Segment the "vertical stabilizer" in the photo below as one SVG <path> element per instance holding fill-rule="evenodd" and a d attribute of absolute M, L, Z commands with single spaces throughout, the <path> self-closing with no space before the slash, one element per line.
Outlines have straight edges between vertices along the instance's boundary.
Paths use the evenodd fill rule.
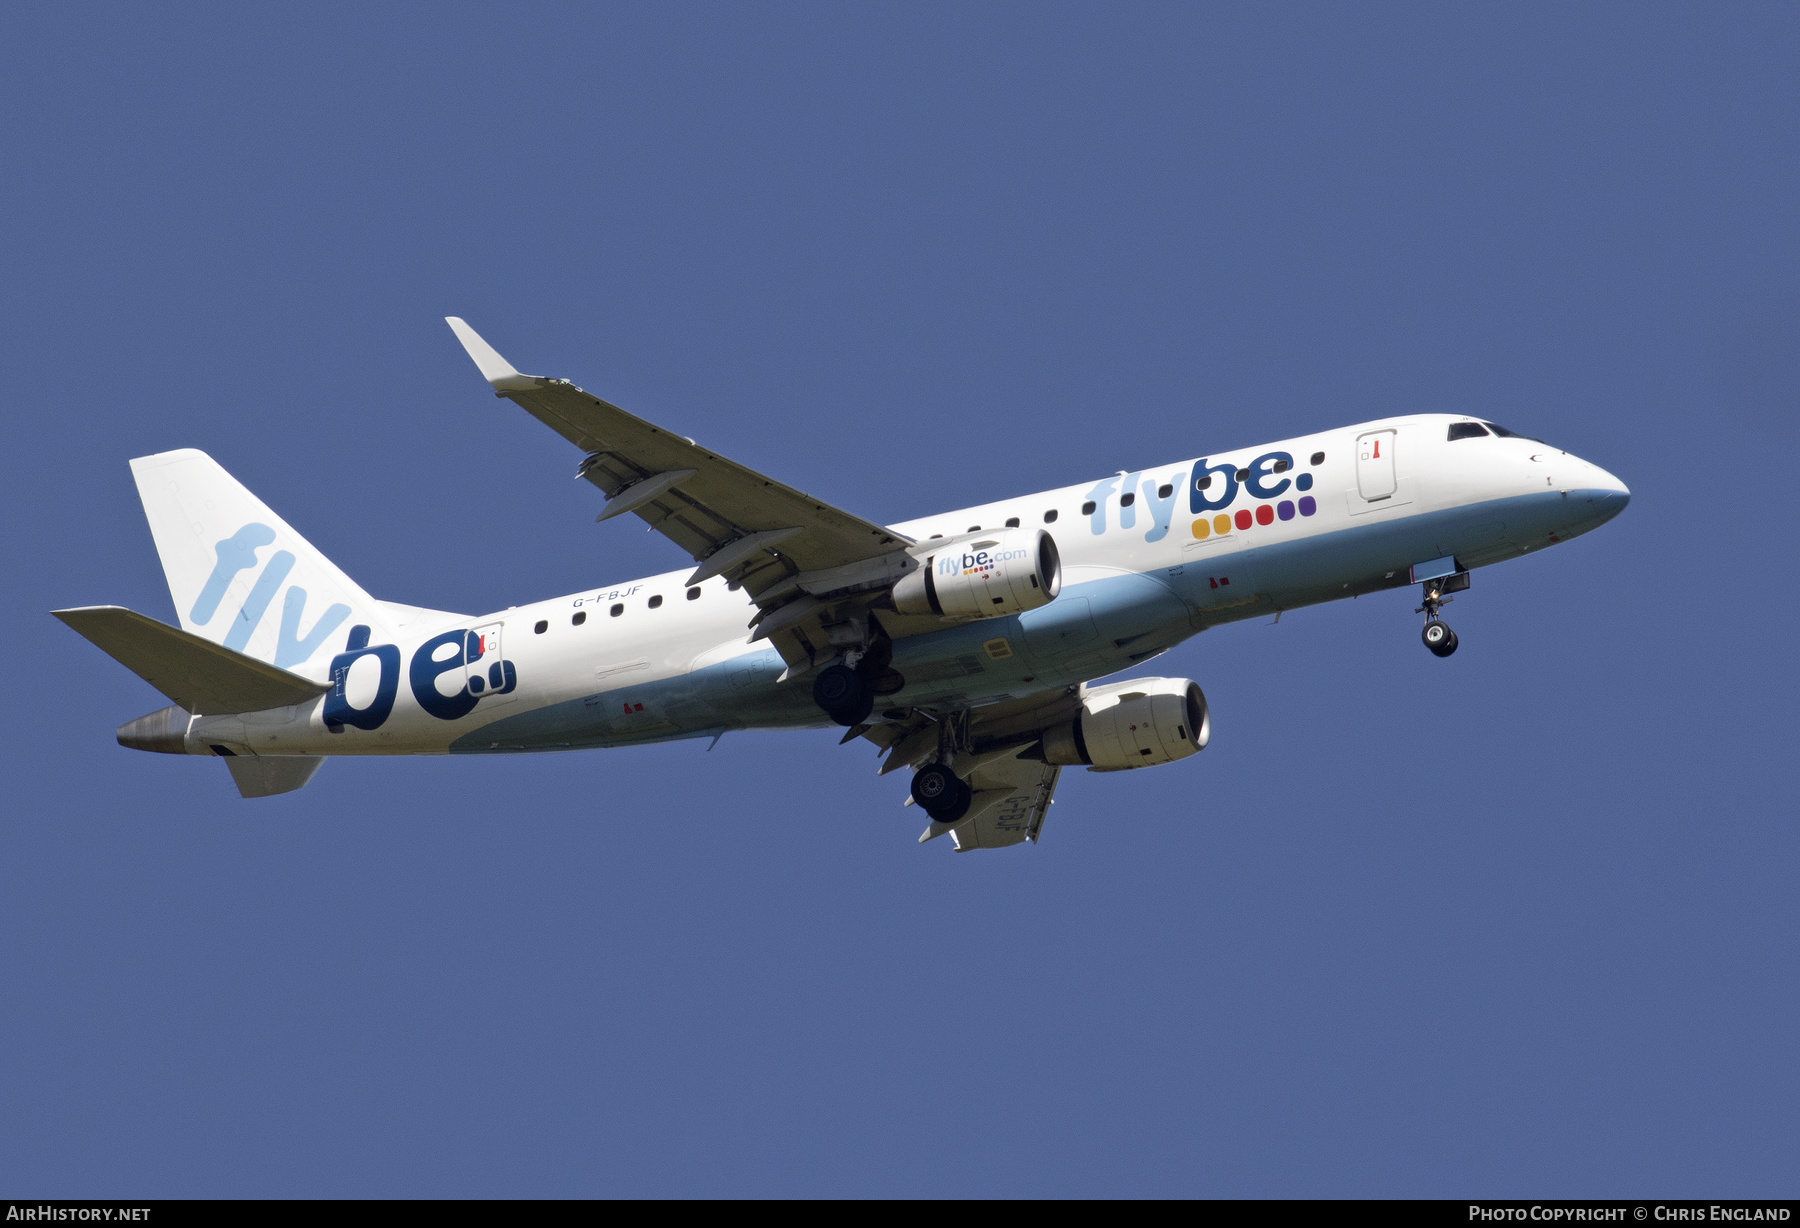
<path fill-rule="evenodd" d="M 379 604 L 203 451 L 184 449 L 131 460 L 131 466 L 182 628 L 215 644 L 305 676 L 322 678 L 333 652 L 341 648 L 352 625 L 367 624 L 379 634 L 391 635 L 390 618 Z"/>

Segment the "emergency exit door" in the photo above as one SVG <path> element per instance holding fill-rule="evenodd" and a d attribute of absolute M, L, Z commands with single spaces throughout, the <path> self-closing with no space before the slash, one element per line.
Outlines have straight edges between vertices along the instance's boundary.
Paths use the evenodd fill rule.
<path fill-rule="evenodd" d="M 1357 478 L 1359 494 L 1366 501 L 1375 501 L 1393 496 L 1397 488 L 1394 454 L 1396 431 L 1390 429 L 1366 433 L 1357 439 Z"/>

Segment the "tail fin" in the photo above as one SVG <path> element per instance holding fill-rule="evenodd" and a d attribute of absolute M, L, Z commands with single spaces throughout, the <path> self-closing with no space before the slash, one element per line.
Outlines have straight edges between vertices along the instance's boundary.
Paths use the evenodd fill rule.
<path fill-rule="evenodd" d="M 394 620 L 384 608 L 204 452 L 186 448 L 131 460 L 131 466 L 183 630 L 282 669 L 321 677 L 337 632 L 362 623 L 391 637 Z"/>

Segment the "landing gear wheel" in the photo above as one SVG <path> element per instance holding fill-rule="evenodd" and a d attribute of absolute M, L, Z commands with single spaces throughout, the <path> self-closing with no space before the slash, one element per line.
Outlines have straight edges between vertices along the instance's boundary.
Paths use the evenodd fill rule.
<path fill-rule="evenodd" d="M 914 775 L 911 791 L 914 802 L 926 811 L 934 822 L 943 823 L 955 822 L 966 814 L 972 801 L 972 790 L 943 764 L 929 764 Z"/>
<path fill-rule="evenodd" d="M 1432 619 L 1426 622 L 1422 632 L 1422 639 L 1426 647 L 1435 655 L 1441 658 L 1450 656 L 1456 651 L 1458 640 L 1454 632 L 1444 623 L 1436 619 Z"/>
<path fill-rule="evenodd" d="M 842 665 L 833 665 L 821 670 L 814 683 L 813 694 L 814 701 L 835 723 L 845 726 L 853 726 L 862 723 L 873 710 L 874 694 L 869 682 L 861 673 Z"/>

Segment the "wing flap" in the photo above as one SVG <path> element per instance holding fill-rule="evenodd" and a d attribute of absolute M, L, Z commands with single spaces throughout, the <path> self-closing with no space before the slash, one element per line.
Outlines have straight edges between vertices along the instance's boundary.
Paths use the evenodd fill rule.
<path fill-rule="evenodd" d="M 950 834 L 958 852 L 1005 847 L 1026 841 L 1037 842 L 1062 770 L 1056 765 L 1014 757 L 985 764 L 972 775 L 971 783 L 979 791 L 1002 787 L 1008 790 L 1004 797 L 976 813 L 972 807 L 971 818 L 953 829 Z"/>

